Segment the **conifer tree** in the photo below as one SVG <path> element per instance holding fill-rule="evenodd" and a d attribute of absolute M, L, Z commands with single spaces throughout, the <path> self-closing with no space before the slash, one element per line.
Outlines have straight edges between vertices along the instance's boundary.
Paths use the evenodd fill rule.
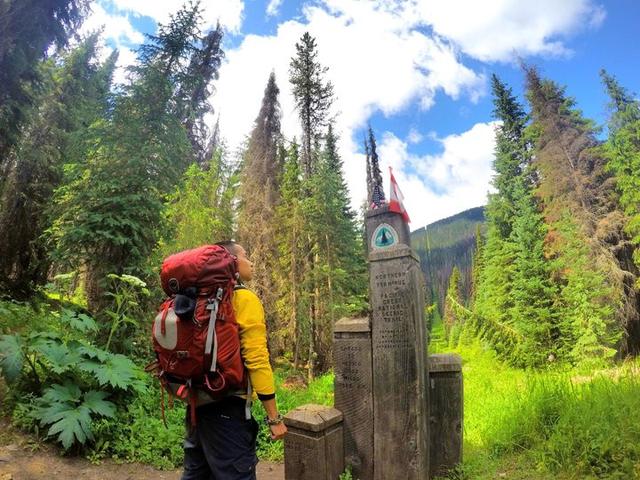
<path fill-rule="evenodd" d="M 443 317 L 443 321 L 446 337 L 449 338 L 453 328 L 458 322 L 455 308 L 451 303 L 461 304 L 460 283 L 461 279 L 460 271 L 457 266 L 454 266 L 449 279 L 449 285 L 446 294 Z"/>
<path fill-rule="evenodd" d="M 67 163 L 67 170 L 71 172 L 74 164 L 83 161 L 90 125 L 107 114 L 109 89 L 117 55 L 113 54 L 101 65 L 97 63 L 98 49 L 98 35 L 93 33 L 62 59 L 60 66 L 56 66 L 51 62 L 42 65 L 41 77 L 48 79 L 47 92 L 41 97 L 40 106 L 29 115 L 30 122 L 9 159 L 7 184 L 1 197 L 0 220 L 0 242 L 3 246 L 3 254 L 0 260 L 0 275 L 5 288 L 15 295 L 28 294 L 32 288 L 44 282 L 49 268 L 49 259 L 42 234 L 49 225 L 48 212 L 53 192 L 63 179 L 63 165 Z"/>
<path fill-rule="evenodd" d="M 367 189 L 367 198 L 365 208 L 367 209 L 371 207 L 373 196 L 373 180 L 371 172 L 371 165 L 370 148 L 368 140 L 365 135 L 363 143 L 365 152 L 366 183 Z"/>
<path fill-rule="evenodd" d="M 545 247 L 546 253 L 555 259 L 555 273 L 563 300 L 560 315 L 566 320 L 574 311 L 591 312 L 588 322 L 584 320 L 574 322 L 574 338 L 594 338 L 599 345 L 610 346 L 611 336 L 602 332 L 624 329 L 626 338 L 621 347 L 623 353 L 637 351 L 640 343 L 637 303 L 629 302 L 629 289 L 624 285 L 629 272 L 625 270 L 625 259 L 615 256 L 621 242 L 622 220 L 616 207 L 612 180 L 605 170 L 606 158 L 598 144 L 593 123 L 584 118 L 561 87 L 550 81 L 541 79 L 535 69 L 526 69 L 528 93 L 537 138 L 534 164 L 540 173 L 541 181 L 537 191 L 543 203 L 545 220 L 550 228 Z M 616 311 L 608 312 L 605 304 L 617 305 Z M 592 286 L 599 283 L 603 287 L 594 292 Z M 575 241 L 584 248 L 573 248 Z M 585 279 L 594 279 L 590 285 Z M 583 306 L 585 300 L 589 306 Z"/>
<path fill-rule="evenodd" d="M 515 184 L 513 193 L 516 200 L 514 216 L 511 226 L 510 243 L 513 250 L 513 265 L 510 288 L 512 304 L 509 314 L 509 321 L 515 330 L 521 335 L 521 339 L 512 355 L 512 362 L 521 366 L 540 366 L 550 359 L 558 358 L 562 340 L 570 338 L 570 332 L 562 331 L 558 324 L 557 312 L 554 306 L 556 291 L 551 279 L 552 271 L 550 262 L 544 256 L 544 242 L 547 229 L 532 192 L 525 185 L 523 177 Z"/>
<path fill-rule="evenodd" d="M 307 178 L 313 173 L 317 157 L 314 151 L 319 143 L 322 135 L 322 131 L 329 123 L 329 110 L 333 102 L 333 85 L 324 79 L 328 68 L 321 65 L 317 58 L 318 54 L 316 40 L 306 31 L 296 45 L 296 54 L 290 61 L 289 80 L 292 86 L 292 90 L 302 129 L 302 145 L 301 160 L 303 173 Z"/>
<path fill-rule="evenodd" d="M 191 164 L 184 174 L 182 179 L 169 197 L 164 214 L 166 226 L 154 259 L 156 265 L 164 257 L 177 252 L 224 239 L 232 238 L 234 223 L 235 200 L 239 175 L 236 168 L 227 161 L 222 150 L 218 149 L 211 160 L 207 161 L 209 168 L 204 169 L 198 164 Z"/>
<path fill-rule="evenodd" d="M 470 307 L 473 308 L 475 304 L 475 301 L 480 280 L 480 274 L 484 267 L 483 258 L 483 254 L 485 242 L 483 235 L 482 229 L 479 223 L 476 228 L 475 238 L 476 242 L 472 263 L 472 277 L 471 284 Z M 426 234 L 424 238 L 427 238 Z"/>
<path fill-rule="evenodd" d="M 379 205 L 383 203 L 385 199 L 382 176 L 379 164 L 379 158 L 377 152 L 376 140 L 371 126 L 369 126 L 368 133 L 368 142 L 370 157 L 370 170 L 372 198 L 372 203 Z"/>
<path fill-rule="evenodd" d="M 18 141 L 21 128 L 27 118 L 29 110 L 47 82 L 42 76 L 43 72 L 38 63 L 46 57 L 50 45 L 60 48 L 66 45 L 70 36 L 81 23 L 89 2 L 85 0 L 52 0 L 45 2 L 38 0 L 4 0 L 0 6 L 0 83 L 0 160 L 0 178 L 4 177 L 3 166 L 8 160 L 9 151 Z"/>
<path fill-rule="evenodd" d="M 314 252 L 315 265 L 314 274 L 314 300 L 316 304 L 315 311 L 317 315 L 315 328 L 316 334 L 315 340 L 316 350 L 315 368 L 319 371 L 325 371 L 330 367 L 333 324 L 343 315 L 359 310 L 366 287 L 364 260 L 362 254 L 361 236 L 356 227 L 355 214 L 351 209 L 348 189 L 342 173 L 343 162 L 337 151 L 337 138 L 333 130 L 333 125 L 330 123 L 316 173 L 311 177 L 309 188 L 311 195 L 305 206 L 311 235 L 317 248 Z"/>
<path fill-rule="evenodd" d="M 620 194 L 619 202 L 628 218 L 626 228 L 636 246 L 640 245 L 640 102 L 620 85 L 614 77 L 608 74 L 604 70 L 600 73 L 611 100 L 610 104 L 609 137 L 605 145 L 605 150 L 608 162 L 606 168 L 614 174 L 617 190 Z M 636 250 L 635 259 L 640 266 L 640 250 Z"/>
<path fill-rule="evenodd" d="M 274 219 L 276 206 L 278 202 L 278 181 L 282 174 L 282 155 L 280 149 L 282 138 L 280 127 L 281 112 L 278 99 L 279 91 L 273 71 L 269 77 L 265 90 L 262 104 L 244 153 L 239 194 L 238 239 L 246 248 L 254 265 L 254 276 L 252 287 L 262 300 L 265 310 L 266 321 L 269 331 L 276 331 L 276 306 L 277 292 L 275 288 L 273 275 L 278 266 Z M 271 342 L 270 351 L 272 355 L 279 355 L 284 348 L 281 343 Z"/>
<path fill-rule="evenodd" d="M 298 367 L 304 358 L 305 346 L 308 350 L 311 318 L 307 315 L 308 297 L 304 292 L 306 265 L 306 224 L 303 211 L 302 176 L 299 163 L 299 147 L 294 138 L 286 153 L 283 172 L 280 184 L 280 196 L 275 213 L 275 235 L 278 252 L 278 267 L 275 272 L 275 278 L 279 295 L 276 305 L 281 324 L 279 329 L 274 333 L 279 342 L 293 338 L 292 353 L 293 366 Z"/>
<path fill-rule="evenodd" d="M 88 153 L 86 168 L 76 179 L 57 193 L 58 216 L 51 231 L 56 247 L 54 253 L 58 259 L 75 268 L 82 266 L 87 270 L 87 294 L 90 307 L 98 311 L 105 300 L 103 296 L 103 281 L 107 273 L 130 273 L 142 275 L 147 258 L 157 246 L 162 218 L 163 200 L 180 180 L 185 169 L 196 158 L 178 107 L 184 100 L 176 97 L 186 78 L 190 58 L 197 49 L 200 36 L 198 3 L 184 7 L 141 48 L 140 64 L 132 68 L 133 80 L 115 100 L 112 115 L 93 129 L 97 137 Z"/>
<path fill-rule="evenodd" d="M 511 295 L 511 285 L 514 266 L 514 246 L 511 239 L 512 223 L 517 209 L 514 185 L 520 184 L 524 189 L 525 185 L 522 175 L 522 169 L 529 161 L 529 148 L 524 137 L 524 129 L 526 122 L 526 115 L 509 88 L 494 75 L 491 80 L 494 97 L 494 115 L 502 124 L 496 128 L 496 146 L 493 166 L 495 174 L 492 181 L 496 193 L 490 194 L 486 210 L 487 224 L 487 240 L 482 252 L 481 264 L 483 268 L 478 272 L 474 309 L 480 316 L 501 324 L 508 324 L 511 320 L 509 313 L 513 307 L 513 299 Z"/>

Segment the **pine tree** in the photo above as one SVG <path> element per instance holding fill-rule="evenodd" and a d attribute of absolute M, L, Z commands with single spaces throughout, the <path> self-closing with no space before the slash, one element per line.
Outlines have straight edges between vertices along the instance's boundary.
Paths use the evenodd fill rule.
<path fill-rule="evenodd" d="M 640 335 L 637 306 L 629 302 L 629 290 L 625 288 L 626 266 L 615 254 L 621 242 L 622 218 L 616 208 L 613 181 L 605 170 L 606 159 L 596 137 L 593 123 L 583 117 L 561 87 L 550 81 L 541 79 L 535 69 L 526 69 L 528 93 L 537 138 L 534 164 L 539 172 L 541 180 L 537 192 L 542 202 L 545 221 L 550 227 L 546 240 L 545 250 L 548 256 L 555 259 L 556 268 L 554 274 L 563 298 L 563 312 L 591 311 L 589 321 L 573 322 L 575 338 L 595 337 L 600 345 L 608 346 L 610 335 L 602 333 L 617 329 L 625 331 L 625 343 L 620 347 L 623 353 L 637 351 L 640 344 Z M 608 292 L 607 299 L 593 290 L 593 286 L 583 279 L 602 280 L 602 287 Z M 605 304 L 616 305 L 616 311 L 608 312 Z M 574 247 L 577 241 L 581 248 Z"/>
<path fill-rule="evenodd" d="M 269 77 L 260 110 L 243 156 L 243 165 L 239 192 L 240 210 L 238 218 L 238 240 L 247 250 L 254 265 L 254 278 L 251 285 L 263 302 L 267 324 L 269 331 L 276 331 L 276 304 L 277 294 L 273 277 L 278 265 L 274 218 L 276 206 L 278 202 L 278 181 L 282 174 L 282 156 L 280 149 L 282 138 L 280 127 L 281 112 L 278 100 L 279 91 L 273 71 Z M 282 343 L 270 342 L 270 353 L 275 356 L 279 355 L 284 348 Z"/>
<path fill-rule="evenodd" d="M 90 126 L 106 114 L 108 106 L 109 89 L 117 55 L 112 54 L 102 65 L 97 63 L 98 49 L 98 34 L 88 37 L 62 59 L 59 67 L 50 62 L 44 65 L 40 77 L 48 79 L 47 93 L 42 96 L 39 108 L 32 110 L 30 121 L 15 149 L 10 156 L 7 181 L 1 198 L 0 219 L 0 242 L 3 246 L 3 254 L 0 260 L 0 274 L 5 288 L 14 295 L 26 295 L 36 286 L 44 282 L 49 268 L 48 254 L 42 234 L 50 224 L 48 213 L 53 192 L 63 179 L 63 165 L 67 163 L 67 170 L 71 171 L 74 164 L 83 161 Z"/>
<path fill-rule="evenodd" d="M 320 140 L 322 129 L 328 125 L 329 121 L 328 113 L 333 101 L 333 84 L 323 79 L 329 67 L 323 67 L 317 60 L 318 54 L 316 40 L 306 31 L 296 45 L 296 54 L 290 61 L 289 80 L 292 86 L 292 91 L 302 128 L 302 149 L 301 160 L 303 173 L 307 178 L 313 173 L 317 157 L 314 151 Z"/>
<path fill-rule="evenodd" d="M 317 248 L 313 250 L 314 264 L 315 339 L 315 369 L 319 372 L 325 371 L 330 367 L 333 324 L 343 315 L 357 311 L 362 308 L 362 299 L 366 290 L 365 267 L 360 240 L 361 236 L 356 227 L 355 214 L 351 209 L 348 189 L 342 173 L 343 162 L 337 151 L 337 138 L 330 123 L 316 173 L 309 180 L 310 197 L 305 203 L 305 210 L 308 221 L 308 228 Z"/>
<path fill-rule="evenodd" d="M 19 139 L 22 126 L 25 122 L 30 108 L 46 86 L 42 70 L 39 66 L 39 62 L 46 57 L 50 45 L 60 48 L 65 46 L 70 36 L 81 23 L 89 2 L 85 0 L 53 0 L 45 2 L 38 0 L 4 0 L 0 6 L 0 84 L 0 160 L 0 178 L 2 178 L 4 165 L 8 160 L 9 151 Z"/>
<path fill-rule="evenodd" d="M 307 314 L 308 296 L 304 292 L 303 287 L 306 282 L 306 224 L 303 212 L 302 180 L 299 162 L 299 146 L 294 139 L 286 153 L 282 178 L 280 182 L 280 196 L 275 215 L 275 235 L 278 252 L 278 269 L 274 272 L 279 296 L 276 305 L 281 326 L 271 335 L 281 341 L 293 339 L 291 362 L 297 368 L 302 361 L 305 349 L 309 346 L 310 318 Z"/>
<path fill-rule="evenodd" d="M 83 267 L 87 272 L 87 293 L 90 309 L 100 310 L 104 302 L 102 281 L 108 273 L 143 275 L 146 260 L 157 246 L 161 229 L 164 199 L 181 179 L 185 168 L 196 159 L 179 107 L 184 100 L 176 97 L 188 76 L 188 66 L 200 39 L 198 4 L 191 4 L 176 13 L 167 25 L 159 28 L 159 33 L 141 48 L 140 64 L 132 69 L 133 82 L 125 87 L 115 100 L 111 115 L 93 128 L 95 139 L 87 156 L 86 167 L 76 179 L 56 193 L 58 218 L 51 230 L 57 258 L 74 268 Z"/>

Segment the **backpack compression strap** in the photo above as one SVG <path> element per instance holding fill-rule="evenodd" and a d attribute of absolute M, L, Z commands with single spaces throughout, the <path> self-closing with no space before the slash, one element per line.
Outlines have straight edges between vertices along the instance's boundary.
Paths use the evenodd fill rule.
<path fill-rule="evenodd" d="M 223 294 L 223 288 L 218 288 L 216 296 L 213 301 L 209 300 L 209 303 L 206 308 L 211 311 L 205 347 L 205 354 L 211 354 L 212 358 L 210 371 L 215 372 L 217 368 L 217 357 L 218 345 L 217 336 L 215 330 L 215 326 L 220 302 L 221 302 Z"/>

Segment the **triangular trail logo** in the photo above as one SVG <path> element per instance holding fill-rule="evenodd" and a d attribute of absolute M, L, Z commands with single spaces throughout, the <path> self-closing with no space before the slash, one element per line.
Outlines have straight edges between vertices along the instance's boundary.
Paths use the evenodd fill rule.
<path fill-rule="evenodd" d="M 381 223 L 375 230 L 372 239 L 372 247 L 375 249 L 387 248 L 394 245 L 398 244 L 398 235 L 395 229 L 386 223 Z"/>

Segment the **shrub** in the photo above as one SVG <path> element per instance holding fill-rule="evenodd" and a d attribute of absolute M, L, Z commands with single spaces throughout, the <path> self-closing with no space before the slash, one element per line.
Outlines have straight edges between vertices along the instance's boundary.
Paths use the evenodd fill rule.
<path fill-rule="evenodd" d="M 69 309 L 63 309 L 59 312 L 44 312 L 45 316 L 52 317 L 42 323 L 48 330 L 12 335 L 1 335 L 0 340 L 0 369 L 7 382 L 11 385 L 9 401 L 16 405 L 21 405 L 23 427 L 47 427 L 46 436 L 55 438 L 67 450 L 80 447 L 94 439 L 92 424 L 99 417 L 114 417 L 116 409 L 116 402 L 136 391 L 140 391 L 145 387 L 141 381 L 142 372 L 125 356 L 108 352 L 95 346 L 89 339 L 98 328 L 96 322 L 88 315 Z M 33 313 L 31 321 L 37 321 L 38 317 Z"/>

